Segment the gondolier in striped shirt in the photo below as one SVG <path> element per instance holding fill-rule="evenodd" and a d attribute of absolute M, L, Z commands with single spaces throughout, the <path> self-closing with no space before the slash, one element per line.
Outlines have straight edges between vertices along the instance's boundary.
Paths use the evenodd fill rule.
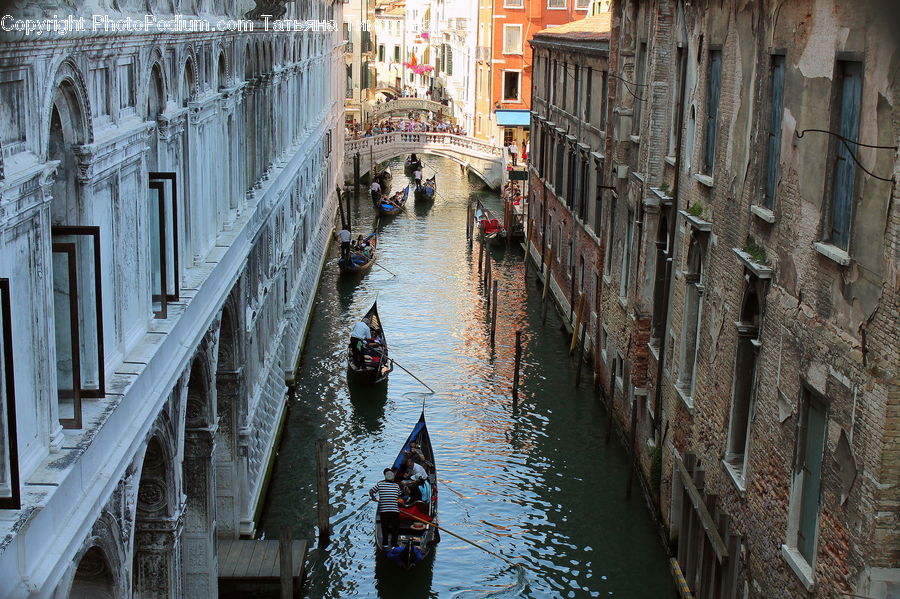
<path fill-rule="evenodd" d="M 394 471 L 387 467 L 384 471 L 384 480 L 378 482 L 369 492 L 370 498 L 378 501 L 377 511 L 380 517 L 382 536 L 382 542 L 387 542 L 388 547 L 396 546 L 399 529 L 399 507 L 398 502 L 400 495 L 399 485 L 394 480 Z"/>

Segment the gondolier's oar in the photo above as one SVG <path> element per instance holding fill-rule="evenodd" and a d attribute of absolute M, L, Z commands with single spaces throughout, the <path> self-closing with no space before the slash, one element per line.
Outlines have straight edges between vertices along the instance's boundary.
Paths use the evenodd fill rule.
<path fill-rule="evenodd" d="M 436 393 L 432 388 L 417 377 L 411 372 L 403 366 L 397 362 L 394 358 L 390 358 L 394 364 L 398 366 L 411 376 L 417 381 L 431 391 L 431 393 Z"/>
<path fill-rule="evenodd" d="M 484 551 L 491 555 L 499 558 L 514 566 L 521 566 L 521 565 L 500 554 L 494 552 L 443 527 L 435 523 L 418 517 L 408 512 L 404 512 L 403 514 L 427 525 L 432 526 Z"/>
<path fill-rule="evenodd" d="M 374 265 L 379 267 L 393 275 L 395 277 L 399 276 L 398 275 L 385 267 L 375 262 Z"/>

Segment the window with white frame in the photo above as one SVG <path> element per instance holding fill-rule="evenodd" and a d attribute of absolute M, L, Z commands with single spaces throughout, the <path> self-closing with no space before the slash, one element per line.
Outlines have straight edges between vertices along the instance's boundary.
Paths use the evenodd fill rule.
<path fill-rule="evenodd" d="M 503 24 L 503 54 L 522 54 L 523 50 L 522 41 L 522 34 L 523 26 L 520 24 Z"/>
<path fill-rule="evenodd" d="M 548 0 L 547 8 L 552 9 L 566 9 L 566 0 Z"/>
<path fill-rule="evenodd" d="M 575 9 L 578 10 L 586 10 L 589 8 L 590 4 L 590 0 L 575 0 Z"/>
<path fill-rule="evenodd" d="M 504 8 L 523 8 L 524 4 L 524 0 L 504 0 Z"/>
<path fill-rule="evenodd" d="M 809 388 L 804 388 L 801 401 L 796 430 L 793 473 L 788 521 L 787 546 L 789 552 L 805 562 L 810 584 L 815 567 L 815 559 L 819 518 L 824 459 L 825 442 L 827 430 L 827 400 Z"/>

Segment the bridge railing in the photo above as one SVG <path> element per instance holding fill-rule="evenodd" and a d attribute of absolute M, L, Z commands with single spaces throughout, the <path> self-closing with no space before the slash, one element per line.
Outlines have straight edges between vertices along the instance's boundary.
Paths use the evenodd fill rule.
<path fill-rule="evenodd" d="M 409 151 L 426 151 L 430 148 L 447 147 L 469 153 L 479 154 L 483 157 L 499 159 L 502 154 L 502 149 L 491 144 L 474 138 L 446 133 L 422 132 L 401 132 L 400 131 L 376 135 L 355 140 L 346 140 L 345 145 L 345 159 L 352 160 L 352 156 L 358 152 L 368 155 L 368 150 L 384 146 L 397 146 L 398 152 Z"/>
<path fill-rule="evenodd" d="M 403 97 L 389 101 L 377 106 L 372 115 L 376 119 L 393 112 L 400 112 L 414 110 L 424 110 L 436 113 L 442 110 L 449 112 L 449 108 L 438 102 L 426 99 L 407 97 Z"/>

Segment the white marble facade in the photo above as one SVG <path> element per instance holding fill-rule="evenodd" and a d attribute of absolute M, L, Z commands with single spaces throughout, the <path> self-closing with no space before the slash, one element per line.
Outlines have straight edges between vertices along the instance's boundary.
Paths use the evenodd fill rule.
<path fill-rule="evenodd" d="M 253 31 L 184 33 L 90 32 L 67 36 L 0 33 L 0 295 L 0 419 L 0 597 L 216 597 L 215 539 L 252 535 L 277 429 L 284 414 L 286 382 L 291 380 L 331 231 L 343 161 L 343 53 L 339 31 L 267 31 L 258 20 Z M 16 17 L 182 15 L 217 19 L 268 14 L 341 23 L 341 4 L 323 0 L 213 1 L 51 0 L 6 9 Z"/>

